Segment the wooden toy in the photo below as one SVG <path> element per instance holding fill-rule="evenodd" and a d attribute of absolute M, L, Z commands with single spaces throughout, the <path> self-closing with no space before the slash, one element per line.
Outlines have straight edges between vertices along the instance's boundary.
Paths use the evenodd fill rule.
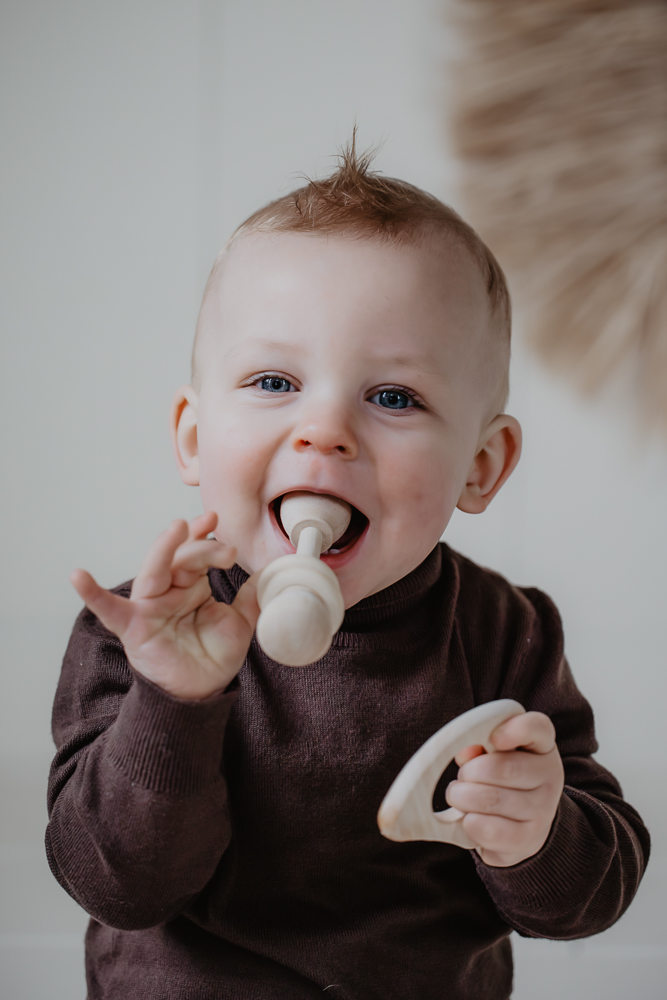
<path fill-rule="evenodd" d="M 257 625 L 257 640 L 268 656 L 280 663 L 291 666 L 302 666 L 319 660 L 330 647 L 333 636 L 342 623 L 345 607 L 337 578 L 330 567 L 320 561 L 321 553 L 327 551 L 346 531 L 351 518 L 351 506 L 337 497 L 303 492 L 294 492 L 283 497 L 279 517 L 297 553 L 278 558 L 266 567 L 259 578 L 257 594 L 261 612 Z"/>
<path fill-rule="evenodd" d="M 458 752 L 468 746 L 480 744 L 490 753 L 495 751 L 489 740 L 494 728 L 526 710 L 515 700 L 503 699 L 480 705 L 460 715 L 430 737 L 405 765 L 389 789 L 378 811 L 377 820 L 380 831 L 386 838 L 396 841 L 424 840 L 448 843 L 473 850 L 477 845 L 470 840 L 462 826 L 463 812 L 452 808 L 436 813 L 432 804 L 434 791 L 442 774 Z"/>

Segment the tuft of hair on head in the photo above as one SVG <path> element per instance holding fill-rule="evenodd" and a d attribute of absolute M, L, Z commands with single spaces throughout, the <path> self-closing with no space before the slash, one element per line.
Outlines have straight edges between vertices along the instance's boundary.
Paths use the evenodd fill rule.
<path fill-rule="evenodd" d="M 397 244 L 415 244 L 428 238 L 444 238 L 461 246 L 476 265 L 486 288 L 493 325 L 500 342 L 497 346 L 508 356 L 511 330 L 511 304 L 505 275 L 493 254 L 471 226 L 452 208 L 418 187 L 370 169 L 377 149 L 357 152 L 357 128 L 355 124 L 350 141 L 338 152 L 338 168 L 322 180 L 304 177 L 305 185 L 257 210 L 237 228 L 215 262 L 204 293 L 203 311 L 209 290 L 216 284 L 226 256 L 236 242 L 248 235 L 258 233 L 295 233 L 377 240 Z M 498 405 L 504 409 L 508 394 L 506 370 L 498 394 Z M 196 357 L 201 321 L 201 316 L 193 354 L 193 376 L 196 375 Z"/>

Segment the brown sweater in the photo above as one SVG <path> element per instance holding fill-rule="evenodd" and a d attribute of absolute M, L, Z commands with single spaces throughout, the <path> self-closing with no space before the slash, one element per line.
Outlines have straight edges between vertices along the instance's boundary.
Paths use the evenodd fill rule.
<path fill-rule="evenodd" d="M 288 669 L 269 660 L 254 643 L 232 690 L 200 703 L 179 702 L 130 670 L 120 642 L 86 609 L 78 618 L 66 656 L 54 707 L 53 730 L 58 749 L 50 777 L 47 852 L 56 879 L 92 916 L 87 938 L 89 1000 L 303 1000 L 327 995 L 334 1000 L 508 1000 L 513 975 L 508 930 L 539 937 L 572 938 L 600 932 L 619 918 L 636 891 L 649 852 L 648 834 L 611 775 L 590 756 L 596 749 L 591 709 L 576 688 L 565 660 L 559 615 L 548 598 L 535 589 L 517 589 L 441 544 L 411 575 L 350 609 L 329 653 L 313 666 Z M 548 841 L 537 855 L 511 868 L 488 868 L 474 852 L 435 842 L 394 843 L 380 836 L 375 817 L 382 798 L 406 761 L 439 727 L 475 705 L 506 696 L 552 717 L 565 767 L 566 787 Z M 215 599 L 229 602 L 247 576 L 238 567 L 209 573 Z M 441 780 L 434 805 L 444 809 L 443 789 L 454 768 Z"/>

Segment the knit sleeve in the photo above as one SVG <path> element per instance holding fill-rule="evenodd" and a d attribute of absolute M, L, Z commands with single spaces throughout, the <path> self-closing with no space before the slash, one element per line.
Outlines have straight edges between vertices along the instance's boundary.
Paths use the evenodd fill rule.
<path fill-rule="evenodd" d="M 53 732 L 57 750 L 49 778 L 46 848 L 50 866 L 59 883 L 94 917 L 109 926 L 129 930 L 153 926 L 174 917 L 210 880 L 231 838 L 226 789 L 222 771 L 222 754 L 225 725 L 237 694 L 232 690 L 196 703 L 174 698 L 130 668 L 120 642 L 85 608 L 78 618 L 63 663 L 53 711 Z M 129 587 L 116 590 L 125 596 Z"/>
<path fill-rule="evenodd" d="M 650 844 L 649 835 L 636 811 L 623 798 L 619 783 L 591 756 L 597 749 L 591 708 L 577 688 L 564 655 L 561 622 L 555 607 L 544 594 L 532 589 L 519 592 L 523 608 L 522 623 L 514 632 L 514 649 L 495 697 L 511 697 L 521 702 L 527 710 L 545 712 L 553 721 L 565 772 L 565 787 L 548 839 L 537 854 L 510 868 L 495 868 L 487 865 L 474 853 L 477 870 L 502 917 L 522 935 L 558 939 L 576 938 L 600 932 L 615 922 L 627 908 L 635 894 L 647 863 Z"/>

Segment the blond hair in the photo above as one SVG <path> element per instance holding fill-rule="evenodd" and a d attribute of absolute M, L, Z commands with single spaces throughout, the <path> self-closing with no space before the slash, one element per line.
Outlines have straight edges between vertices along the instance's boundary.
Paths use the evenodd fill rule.
<path fill-rule="evenodd" d="M 486 290 L 495 333 L 504 356 L 508 359 L 511 327 L 511 304 L 505 276 L 495 257 L 474 230 L 450 207 L 432 195 L 404 181 L 384 176 L 370 169 L 374 151 L 356 153 L 356 128 L 350 141 L 339 154 L 338 169 L 322 180 L 307 179 L 305 185 L 259 209 L 239 226 L 217 258 L 209 277 L 204 295 L 204 303 L 210 289 L 216 285 L 227 254 L 236 241 L 249 234 L 264 233 L 296 233 L 356 237 L 398 244 L 414 244 L 428 236 L 444 236 L 464 248 L 480 273 Z M 201 322 L 199 323 L 193 354 L 193 378 L 196 372 L 196 356 Z M 506 363 L 501 394 L 504 407 L 507 395 Z"/>

